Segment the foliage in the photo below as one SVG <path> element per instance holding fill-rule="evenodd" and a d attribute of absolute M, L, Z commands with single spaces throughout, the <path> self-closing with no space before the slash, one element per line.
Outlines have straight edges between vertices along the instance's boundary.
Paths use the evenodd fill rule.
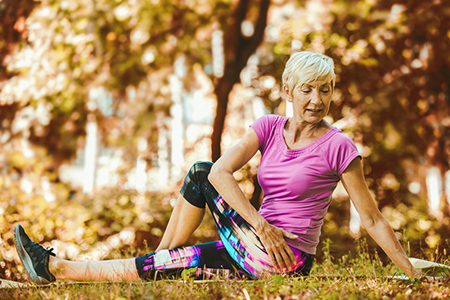
<path fill-rule="evenodd" d="M 9 123 L 2 123 L 3 133 L 11 136 L 22 135 L 49 150 L 57 163 L 72 158 L 78 147 L 77 138 L 85 135 L 85 124 L 88 119 L 97 121 L 106 145 L 120 143 L 122 147 L 135 146 L 137 137 L 143 136 L 151 142 L 156 140 L 155 123 L 155 113 L 160 110 L 168 113 L 171 101 L 168 84 L 175 60 L 182 54 L 188 67 L 181 76 L 191 73 L 195 63 L 205 66 L 210 60 L 210 38 L 213 23 L 220 23 L 227 30 L 231 13 L 232 1 L 203 1 L 202 5 L 195 2 L 153 1 L 138 1 L 126 2 L 105 0 L 98 2 L 80 0 L 67 2 L 54 1 L 42 2 L 26 21 L 27 42 L 3 60 L 10 74 L 18 73 L 1 85 L 0 104 L 10 112 L 1 119 L 8 118 Z M 99 88 L 106 90 L 112 99 L 112 111 L 106 111 L 97 105 L 93 93 Z M 30 119 L 29 125 L 15 126 L 12 121 L 20 116 Z M 185 77 L 187 91 L 194 82 Z M 39 118 L 43 113 L 48 117 Z"/>
<path fill-rule="evenodd" d="M 0 62 L 8 54 L 13 51 L 16 44 L 21 43 L 27 36 L 25 29 L 25 20 L 36 5 L 36 2 L 28 0 L 23 0 L 21 1 L 2 1 L 0 4 L 0 18 L 2 21 L 0 24 Z M 0 65 L 0 81 L 7 77 L 6 68 L 2 65 Z"/>

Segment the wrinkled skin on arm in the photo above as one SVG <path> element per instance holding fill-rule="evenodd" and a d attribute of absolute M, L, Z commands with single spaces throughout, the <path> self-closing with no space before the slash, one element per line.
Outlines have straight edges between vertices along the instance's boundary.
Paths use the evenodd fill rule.
<path fill-rule="evenodd" d="M 416 276 L 420 277 L 420 273 L 412 266 L 406 254 L 397 239 L 392 228 L 377 207 L 375 202 L 371 195 L 364 179 L 361 160 L 359 158 L 355 158 L 341 175 L 341 179 L 343 184 L 355 206 L 361 218 L 362 224 L 370 235 L 401 270 L 411 278 Z"/>

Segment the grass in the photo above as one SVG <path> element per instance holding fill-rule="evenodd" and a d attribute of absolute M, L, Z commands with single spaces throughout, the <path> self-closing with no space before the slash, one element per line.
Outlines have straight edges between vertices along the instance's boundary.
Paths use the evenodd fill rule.
<path fill-rule="evenodd" d="M 135 299 L 285 299 L 420 299 L 444 299 L 450 297 L 450 289 L 445 282 L 414 282 L 390 280 L 381 278 L 335 277 L 331 278 L 316 277 L 304 278 L 284 278 L 280 276 L 275 276 L 269 279 L 253 281 L 245 280 L 240 281 L 228 280 L 197 283 L 190 281 L 166 281 L 129 283 L 123 282 L 107 283 L 75 284 L 64 282 L 45 287 L 31 287 L 0 290 L 0 299 L 110 299 L 114 300 Z"/>
<path fill-rule="evenodd" d="M 377 254 L 370 256 L 368 253 L 367 244 L 363 241 L 358 244 L 358 253 L 354 256 L 347 255 L 336 260 L 330 254 L 329 242 L 324 243 L 323 253 L 325 258 L 322 263 L 316 263 L 312 269 L 310 277 L 290 277 L 279 275 L 275 275 L 263 280 L 237 280 L 225 279 L 200 282 L 195 282 L 191 277 L 186 280 L 165 280 L 149 282 L 137 282 L 75 283 L 64 281 L 60 281 L 49 286 L 0 289 L 0 299 L 75 299 L 79 300 L 88 299 L 109 299 L 113 300 L 136 299 L 262 299 L 280 300 L 313 299 L 450 299 L 450 276 L 440 280 L 426 280 L 419 282 L 407 280 L 396 280 L 389 277 L 403 274 L 392 264 L 383 266 Z M 441 263 L 449 264 L 449 260 L 440 260 Z"/>

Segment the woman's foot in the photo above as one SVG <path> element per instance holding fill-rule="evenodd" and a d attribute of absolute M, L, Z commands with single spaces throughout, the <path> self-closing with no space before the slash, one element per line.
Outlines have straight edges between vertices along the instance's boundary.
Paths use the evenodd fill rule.
<path fill-rule="evenodd" d="M 31 241 L 24 231 L 21 225 L 17 224 L 14 229 L 14 234 L 15 246 L 19 257 L 24 267 L 29 280 L 37 285 L 42 284 L 48 284 L 56 280 L 49 270 L 49 255 L 55 256 L 56 255 L 52 252 L 53 248 L 49 249 L 45 249 L 41 246 Z"/>

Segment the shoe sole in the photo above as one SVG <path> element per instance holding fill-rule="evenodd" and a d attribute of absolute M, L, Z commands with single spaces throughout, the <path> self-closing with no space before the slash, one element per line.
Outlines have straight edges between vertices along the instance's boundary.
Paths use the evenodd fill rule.
<path fill-rule="evenodd" d="M 33 267 L 32 261 L 30 257 L 24 248 L 21 241 L 19 231 L 20 226 L 21 225 L 17 224 L 14 229 L 14 237 L 15 247 L 19 257 L 23 265 L 29 281 L 33 282 L 38 285 L 43 285 L 51 283 L 46 279 L 38 275 L 35 271 Z"/>

